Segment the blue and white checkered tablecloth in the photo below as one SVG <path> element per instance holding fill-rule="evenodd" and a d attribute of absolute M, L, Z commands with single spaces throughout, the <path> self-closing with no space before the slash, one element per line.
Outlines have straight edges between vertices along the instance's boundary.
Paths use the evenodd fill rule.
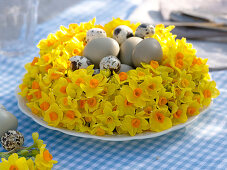
<path fill-rule="evenodd" d="M 53 167 L 56 169 L 114 169 L 204 169 L 227 169 L 227 126 L 226 122 L 227 118 L 227 71 L 212 72 L 213 79 L 217 82 L 218 87 L 222 94 L 215 100 L 213 105 L 209 111 L 198 119 L 193 123 L 185 128 L 162 136 L 150 139 L 121 142 L 113 142 L 96 140 L 70 136 L 59 132 L 47 129 L 39 125 L 20 111 L 17 105 L 17 101 L 14 95 L 14 91 L 20 82 L 25 71 L 24 64 L 31 61 L 34 56 L 38 55 L 38 50 L 34 49 L 30 55 L 18 58 L 6 58 L 0 55 L 0 103 L 2 104 L 19 119 L 19 125 L 18 130 L 24 134 L 26 141 L 24 143 L 28 145 L 32 143 L 32 138 L 31 134 L 36 131 L 40 133 L 40 137 L 47 144 L 48 148 L 53 155 L 54 159 L 60 162 Z M 103 23 L 109 21 L 113 17 L 119 17 L 126 19 L 137 5 L 140 1 L 121 0 L 109 1 L 93 0 L 95 1 L 84 1 L 66 11 L 55 19 L 38 26 L 35 39 L 36 43 L 41 39 L 46 37 L 48 33 L 56 31 L 61 24 L 67 26 L 70 23 L 87 21 L 96 16 L 98 22 Z"/>

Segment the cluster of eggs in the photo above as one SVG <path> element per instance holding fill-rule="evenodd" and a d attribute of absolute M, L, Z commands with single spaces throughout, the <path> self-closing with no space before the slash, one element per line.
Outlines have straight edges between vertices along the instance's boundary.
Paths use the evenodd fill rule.
<path fill-rule="evenodd" d="M 112 38 L 107 37 L 106 33 L 103 29 L 99 28 L 94 28 L 87 31 L 86 38 L 87 45 L 85 47 L 83 52 L 83 56 L 75 56 L 70 58 L 71 64 L 71 68 L 73 71 L 81 68 L 85 68 L 90 65 L 94 63 L 95 69 L 95 73 L 99 73 L 99 70 L 108 69 L 117 73 L 122 72 L 126 72 L 130 70 L 134 67 L 139 67 L 141 62 L 148 63 L 152 60 L 161 61 L 162 55 L 162 50 L 161 46 L 157 40 L 153 38 L 145 38 L 153 35 L 155 31 L 153 25 L 143 23 L 137 27 L 134 35 L 132 29 L 125 25 L 120 25 L 114 29 Z"/>

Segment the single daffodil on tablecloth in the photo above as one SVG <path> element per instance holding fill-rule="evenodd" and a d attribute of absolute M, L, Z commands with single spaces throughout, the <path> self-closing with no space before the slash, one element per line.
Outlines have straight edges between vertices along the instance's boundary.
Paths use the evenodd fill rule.
<path fill-rule="evenodd" d="M 48 152 L 50 151 L 45 148 L 46 146 L 45 144 L 41 146 L 40 150 L 40 154 L 36 155 L 35 162 L 36 168 L 38 169 L 47 170 L 52 168 L 54 166 L 52 165 L 57 163 L 57 161 L 53 160 L 53 158 L 51 154 Z"/>

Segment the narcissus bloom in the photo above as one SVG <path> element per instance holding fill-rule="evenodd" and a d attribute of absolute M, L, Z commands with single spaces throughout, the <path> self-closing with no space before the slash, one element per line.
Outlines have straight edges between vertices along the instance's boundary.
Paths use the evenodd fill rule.
<path fill-rule="evenodd" d="M 117 106 L 117 110 L 119 110 L 119 116 L 128 115 L 133 115 L 135 114 L 135 110 L 136 108 L 134 104 L 128 101 L 129 100 L 125 97 L 127 96 L 119 95 L 115 97 L 115 102 Z"/>
<path fill-rule="evenodd" d="M 57 161 L 53 160 L 53 156 L 48 152 L 50 151 L 45 148 L 46 146 L 47 145 L 43 144 L 40 149 L 40 154 L 36 155 L 35 161 L 35 165 L 37 169 L 41 169 L 46 170 L 50 169 L 54 166 L 52 165 L 57 163 Z"/>
<path fill-rule="evenodd" d="M 2 159 L 2 163 L 0 163 L 0 169 L 3 170 L 28 170 L 28 167 L 25 157 L 18 158 L 18 154 L 14 153 L 7 159 L 9 160 L 7 160 L 3 158 Z"/>
<path fill-rule="evenodd" d="M 122 124 L 120 128 L 122 128 L 122 130 L 126 131 L 132 136 L 133 136 L 138 133 L 142 133 L 143 131 L 148 129 L 149 127 L 147 120 L 144 120 L 146 119 L 142 117 L 141 113 L 143 114 L 145 113 L 141 112 L 134 116 L 130 115 L 126 115 L 124 118 L 122 122 Z"/>
<path fill-rule="evenodd" d="M 44 119 L 47 123 L 48 121 L 48 124 L 55 127 L 59 124 L 63 117 L 63 113 L 59 106 L 55 103 L 53 103 L 53 105 L 52 103 L 47 111 L 45 111 Z"/>
<path fill-rule="evenodd" d="M 121 124 L 120 120 L 119 122 L 118 113 L 120 111 L 113 111 L 112 108 L 112 104 L 110 102 L 106 102 L 104 107 L 103 110 L 103 114 L 98 115 L 97 118 L 98 119 L 105 125 L 109 128 L 110 131 L 113 131 L 114 130 L 116 126 L 120 126 Z"/>
<path fill-rule="evenodd" d="M 168 110 L 164 109 L 157 109 L 153 111 L 149 119 L 150 129 L 151 130 L 157 132 L 158 132 L 168 129 L 172 127 L 172 122 L 170 118 L 165 115 L 169 115 Z"/>

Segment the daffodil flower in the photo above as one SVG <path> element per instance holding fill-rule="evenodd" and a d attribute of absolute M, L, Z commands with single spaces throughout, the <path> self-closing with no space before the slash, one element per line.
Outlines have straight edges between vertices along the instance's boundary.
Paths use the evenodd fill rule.
<path fill-rule="evenodd" d="M 178 108 L 178 109 L 174 111 L 172 121 L 173 125 L 177 125 L 177 124 L 186 122 L 187 120 L 187 114 L 186 114 L 188 106 L 187 104 L 181 104 Z"/>
<path fill-rule="evenodd" d="M 62 77 L 60 78 L 59 78 L 53 86 L 53 90 L 54 94 L 58 97 L 65 97 L 67 96 L 67 92 L 66 90 L 68 85 L 68 81 L 64 78 Z"/>
<path fill-rule="evenodd" d="M 63 117 L 63 113 L 59 106 L 55 103 L 54 103 L 50 105 L 49 109 L 45 111 L 44 120 L 45 121 L 50 125 L 55 127 L 59 124 Z"/>
<path fill-rule="evenodd" d="M 187 113 L 188 116 L 194 116 L 199 114 L 200 108 L 200 104 L 196 101 L 198 100 L 195 100 L 193 101 L 188 104 Z"/>
<path fill-rule="evenodd" d="M 140 133 L 144 132 L 143 131 L 148 129 L 149 128 L 149 124 L 148 124 L 147 120 L 140 115 L 140 113 L 134 116 L 130 115 L 126 115 L 124 118 L 122 122 L 122 125 L 119 127 L 123 130 L 128 132 L 131 136 L 135 136 L 135 134 Z M 142 114 L 143 116 L 143 112 L 141 112 Z"/>
<path fill-rule="evenodd" d="M 49 170 L 50 169 L 54 166 L 52 165 L 57 163 L 57 161 L 53 160 L 53 156 L 48 152 L 50 151 L 45 148 L 46 146 L 47 145 L 43 144 L 40 149 L 40 154 L 36 155 L 35 161 L 35 165 L 37 169 Z"/>
<path fill-rule="evenodd" d="M 120 111 L 113 111 L 112 108 L 112 104 L 110 102 L 106 102 L 106 103 L 103 109 L 103 114 L 98 115 L 97 118 L 99 120 L 105 125 L 109 128 L 110 131 L 113 131 L 114 130 L 116 126 L 120 126 L 121 124 L 118 117 L 118 112 Z"/>
<path fill-rule="evenodd" d="M 91 97 L 97 96 L 100 93 L 104 90 L 104 85 L 106 84 L 107 80 L 108 79 L 104 76 L 100 74 L 98 74 L 94 76 L 88 79 L 89 80 L 85 82 L 85 83 L 81 85 L 82 90 L 86 93 L 86 96 L 90 98 Z"/>
<path fill-rule="evenodd" d="M 172 127 L 172 122 L 170 118 L 166 116 L 169 115 L 168 110 L 166 109 L 157 109 L 153 111 L 149 119 L 150 129 L 151 130 L 157 132 L 158 132 L 168 129 Z"/>
<path fill-rule="evenodd" d="M 143 87 L 144 87 L 145 92 L 149 95 L 149 97 L 153 99 L 158 97 L 158 93 L 157 92 L 161 89 L 163 88 L 162 82 L 162 78 L 158 76 L 154 77 L 150 76 L 146 75 L 148 76 L 145 76 L 144 81 L 141 85 Z"/>
<path fill-rule="evenodd" d="M 211 102 L 211 99 L 217 97 L 220 93 L 218 89 L 216 87 L 216 83 L 213 81 L 207 81 L 209 82 L 204 81 L 202 82 L 201 83 L 198 88 L 200 92 L 200 93 L 203 97 L 203 99 L 202 103 L 204 106 L 208 106 Z"/>
<path fill-rule="evenodd" d="M 95 125 L 94 124 L 93 128 L 90 133 L 98 136 L 103 136 L 107 134 L 112 135 L 113 133 L 109 128 L 100 123 Z"/>
<path fill-rule="evenodd" d="M 119 116 L 129 115 L 133 115 L 135 114 L 135 110 L 136 108 L 134 104 L 129 102 L 126 97 L 127 96 L 119 95 L 115 97 L 115 102 L 117 106 L 117 110 L 119 110 Z"/>
<path fill-rule="evenodd" d="M 2 159 L 2 163 L 0 163 L 0 169 L 3 170 L 9 170 L 7 169 L 12 170 L 16 169 L 21 170 L 27 170 L 28 168 L 27 162 L 25 158 L 26 157 L 22 157 L 18 158 L 18 154 L 16 153 L 14 153 L 10 156 L 9 156 L 8 160 L 7 160 L 3 158 Z"/>
<path fill-rule="evenodd" d="M 164 88 L 162 89 L 158 92 L 158 98 L 156 100 L 157 106 L 160 107 L 166 107 L 166 103 L 167 104 L 169 100 L 173 95 L 171 92 L 166 92 L 166 91 Z"/>
<path fill-rule="evenodd" d="M 50 105 L 55 103 L 55 98 L 53 94 L 53 93 L 50 92 L 48 96 L 46 93 L 42 92 L 42 97 L 38 100 L 39 104 L 39 108 L 42 110 L 42 114 L 44 117 L 44 112 L 48 110 L 50 106 Z"/>

